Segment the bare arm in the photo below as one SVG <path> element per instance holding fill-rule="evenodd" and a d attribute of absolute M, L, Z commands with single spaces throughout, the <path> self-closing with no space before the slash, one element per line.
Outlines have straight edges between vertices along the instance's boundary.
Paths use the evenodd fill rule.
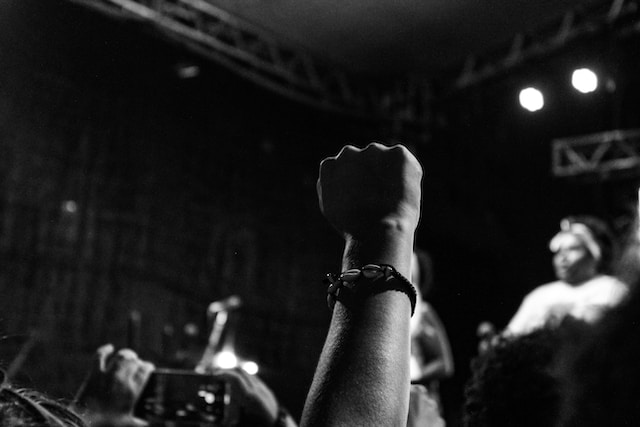
<path fill-rule="evenodd" d="M 330 327 L 303 413 L 301 425 L 306 426 L 406 425 L 409 399 L 409 324 L 411 309 L 409 300 L 403 292 L 387 291 L 364 299 L 356 311 L 349 309 L 338 302 L 335 307 Z M 372 144 L 362 151 L 348 145 L 334 158 L 326 159 L 321 165 L 318 187 L 321 209 L 328 220 L 345 239 L 342 270 L 357 268 L 369 263 L 393 265 L 404 277 L 409 277 L 415 230 L 419 219 L 421 167 L 415 158 L 403 146 L 385 147 L 379 144 Z"/>

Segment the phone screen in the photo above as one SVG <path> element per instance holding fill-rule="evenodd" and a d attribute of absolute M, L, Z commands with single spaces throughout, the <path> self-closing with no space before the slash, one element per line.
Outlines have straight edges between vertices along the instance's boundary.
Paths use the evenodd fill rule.
<path fill-rule="evenodd" d="M 136 416 L 149 422 L 153 425 L 162 424 L 166 421 L 176 422 L 180 425 L 198 425 L 202 423 L 209 425 L 221 425 L 224 417 L 224 410 L 229 398 L 226 383 L 209 375 L 196 373 L 192 371 L 183 370 L 159 369 L 152 373 L 139 398 L 134 412 Z"/>

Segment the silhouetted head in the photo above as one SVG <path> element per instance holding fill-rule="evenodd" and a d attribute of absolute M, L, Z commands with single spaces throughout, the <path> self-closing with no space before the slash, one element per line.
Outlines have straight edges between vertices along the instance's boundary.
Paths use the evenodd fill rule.
<path fill-rule="evenodd" d="M 584 331 L 582 339 L 562 352 L 560 370 L 563 386 L 564 401 L 561 413 L 561 426 L 571 427 L 622 426 L 636 426 L 640 417 L 640 341 L 640 298 L 639 281 L 631 284 L 631 292 L 627 300 L 612 309 L 596 324 Z"/>
<path fill-rule="evenodd" d="M 565 334 L 563 326 L 541 328 L 524 335 L 499 336 L 496 341 L 472 362 L 472 376 L 465 388 L 465 400 L 464 423 L 465 427 L 526 427 L 553 426 L 558 414 L 560 402 L 560 390 L 559 383 L 554 376 L 553 370 L 555 357 Z"/>
<path fill-rule="evenodd" d="M 0 427 L 87 427 L 82 419 L 72 411 L 59 402 L 50 399 L 39 393 L 30 390 L 15 388 L 9 384 L 3 371 L 0 370 Z"/>

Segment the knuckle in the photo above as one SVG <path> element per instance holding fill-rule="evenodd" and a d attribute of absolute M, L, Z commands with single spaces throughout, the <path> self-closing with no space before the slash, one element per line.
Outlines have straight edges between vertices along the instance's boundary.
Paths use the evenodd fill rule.
<path fill-rule="evenodd" d="M 126 349 L 121 349 L 117 352 L 117 356 L 121 359 L 128 360 L 136 360 L 138 357 L 136 353 L 133 350 L 125 348 Z"/>
<path fill-rule="evenodd" d="M 324 171 L 322 170 L 326 170 L 331 167 L 332 167 L 335 162 L 336 159 L 332 157 L 328 157 L 328 158 L 323 159 L 320 164 L 320 172 Z"/>
<path fill-rule="evenodd" d="M 358 152 L 362 151 L 362 150 L 353 145 L 349 144 L 346 144 L 340 151 L 336 157 L 337 158 L 346 157 L 344 156 L 349 156 Z"/>
<path fill-rule="evenodd" d="M 382 142 L 378 141 L 372 141 L 367 145 L 363 151 L 365 151 L 372 154 L 376 154 L 382 152 L 388 151 L 389 147 Z"/>

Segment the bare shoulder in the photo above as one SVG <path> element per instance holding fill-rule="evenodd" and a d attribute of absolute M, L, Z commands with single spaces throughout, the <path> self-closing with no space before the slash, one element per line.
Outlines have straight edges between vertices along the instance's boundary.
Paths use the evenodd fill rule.
<path fill-rule="evenodd" d="M 567 284 L 558 280 L 553 282 L 547 283 L 539 286 L 531 291 L 525 298 L 525 300 L 529 300 L 546 299 L 550 297 L 554 297 L 561 293 L 565 292 L 569 288 Z"/>

